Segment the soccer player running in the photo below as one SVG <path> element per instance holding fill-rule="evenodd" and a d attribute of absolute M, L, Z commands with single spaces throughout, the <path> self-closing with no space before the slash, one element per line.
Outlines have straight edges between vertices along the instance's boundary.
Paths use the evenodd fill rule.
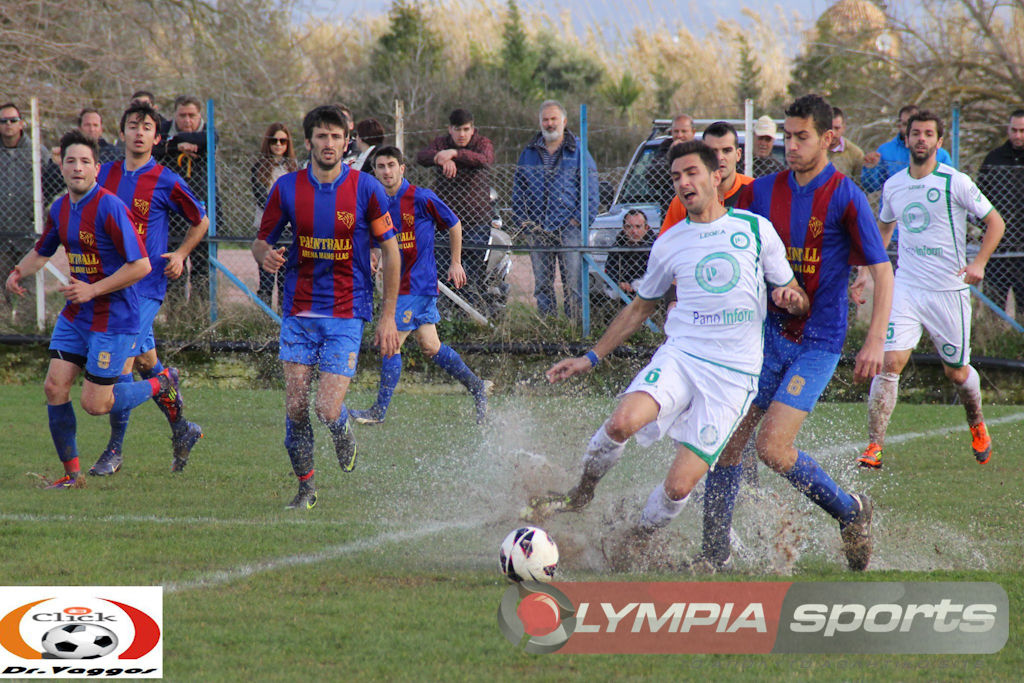
<path fill-rule="evenodd" d="M 764 360 L 756 399 L 706 480 L 701 567 L 712 570 L 726 570 L 732 567 L 730 541 L 734 505 L 742 475 L 741 454 L 744 445 L 762 420 L 755 443 L 759 458 L 839 522 L 843 549 L 851 569 L 864 570 L 870 561 L 872 504 L 866 495 L 845 492 L 810 455 L 793 445 L 799 430 L 834 373 L 847 333 L 849 265 L 865 266 L 874 280 L 873 310 L 866 339 L 855 360 L 854 380 L 864 381 L 881 371 L 885 330 L 891 305 L 893 273 L 867 199 L 853 181 L 839 173 L 827 158 L 834 141 L 831 105 L 817 94 L 797 98 L 785 111 L 784 132 L 788 170 L 758 178 L 745 190 L 739 204 L 772 221 L 786 247 L 788 259 L 812 303 L 805 315 L 770 308 L 765 328 Z"/>
<path fill-rule="evenodd" d="M 118 196 L 128 207 L 137 232 L 144 238 L 152 269 L 135 287 L 139 297 L 140 331 L 135 348 L 137 355 L 126 362 L 117 382 L 127 383 L 133 380 L 133 367 L 137 366 L 143 379 L 151 379 L 165 370 L 156 353 L 153 324 L 165 296 L 168 278 L 176 279 L 182 275 L 186 257 L 208 232 L 209 222 L 204 209 L 185 181 L 170 169 L 154 162 L 153 149 L 160 141 L 160 119 L 155 109 L 144 101 L 131 104 L 121 117 L 120 127 L 125 147 L 125 160 L 103 164 L 96 182 Z M 203 435 L 202 427 L 184 418 L 184 400 L 179 391 L 164 400 L 156 401 L 171 426 L 172 453 L 171 472 L 180 472 L 186 465 L 193 447 Z M 111 434 L 107 447 L 89 471 L 90 475 L 103 476 L 115 474 L 123 465 L 123 445 L 131 411 L 124 410 L 110 413 Z M 172 211 L 184 217 L 192 226 L 177 250 L 168 252 L 168 220 Z M 176 377 L 177 369 L 168 371 Z"/>
<path fill-rule="evenodd" d="M 314 436 L 309 414 L 309 397 L 314 367 L 319 366 L 319 382 L 315 409 L 318 419 L 330 429 L 339 465 L 344 472 L 351 472 L 356 466 L 356 445 L 344 398 L 356 368 L 364 324 L 372 319 L 373 291 L 370 257 L 374 237 L 382 250 L 384 282 L 381 312 L 374 339 L 384 357 L 397 353 L 399 347 L 395 316 L 400 267 L 400 256 L 384 187 L 374 178 L 340 163 L 349 137 L 345 114 L 336 105 L 323 105 L 308 112 L 303 121 L 305 145 L 310 154 L 310 167 L 280 177 L 271 189 L 252 254 L 259 265 L 271 273 L 285 267 L 279 356 L 283 363 L 286 386 L 286 448 L 300 486 L 288 509 L 312 509 L 317 501 L 314 473 Z M 293 239 L 288 247 L 274 248 L 287 224 L 292 225 Z"/>
<path fill-rule="evenodd" d="M 987 464 L 991 455 L 991 439 L 984 424 L 979 375 L 970 364 L 971 304 L 969 286 L 978 284 L 984 277 L 986 264 L 1004 234 L 1004 221 L 968 175 L 936 160 L 943 141 L 943 124 L 936 114 L 922 110 L 909 118 L 906 133 L 910 155 L 910 166 L 888 178 L 883 188 L 883 206 L 879 216 L 879 228 L 887 245 L 898 221 L 900 236 L 892 309 L 886 336 L 883 369 L 872 381 L 868 401 L 870 444 L 857 461 L 861 467 L 881 468 L 883 447 L 887 427 L 897 400 L 899 376 L 921 336 L 922 328 L 927 329 L 940 356 L 945 374 L 954 384 L 965 409 L 975 458 L 979 464 Z M 966 254 L 966 216 L 968 212 L 983 222 L 986 228 L 979 251 L 969 263 Z"/>
<path fill-rule="evenodd" d="M 486 418 L 487 400 L 485 383 L 469 369 L 457 353 L 439 340 L 436 324 L 440 319 L 436 303 L 438 298 L 437 273 L 434 245 L 434 233 L 441 228 L 448 229 L 451 257 L 448 279 L 459 289 L 466 284 L 467 277 L 461 264 L 461 221 L 431 190 L 411 185 L 404 177 L 406 166 L 403 154 L 397 147 L 387 146 L 379 149 L 374 156 L 374 172 L 389 196 L 389 213 L 396 228 L 402 263 L 395 321 L 398 331 L 400 349 L 411 332 L 415 331 L 417 343 L 432 361 L 465 386 L 474 399 L 477 423 L 482 423 Z M 350 411 L 356 422 L 362 424 L 382 424 L 400 378 L 402 366 L 401 353 L 382 357 L 381 373 L 377 399 L 370 409 Z"/>
<path fill-rule="evenodd" d="M 745 211 L 724 208 L 718 193 L 722 173 L 716 153 L 701 141 L 691 141 L 673 146 L 667 154 L 675 191 L 687 210 L 687 218 L 656 240 L 649 257 L 647 271 L 637 289 L 637 297 L 619 313 L 593 349 L 584 356 L 560 361 L 547 371 L 547 379 L 553 383 L 588 371 L 632 334 L 654 310 L 674 281 L 679 303 L 669 312 L 666 324 L 667 340 L 624 392 L 612 415 L 593 435 L 584 454 L 582 479 L 569 493 L 532 501 L 533 513 L 580 509 L 591 500 L 597 483 L 621 457 L 627 440 L 634 435 L 646 447 L 667 434 L 679 444 L 665 480 L 650 493 L 637 526 L 626 535 L 632 554 L 643 549 L 653 533 L 680 514 L 693 488 L 715 463 L 756 393 L 762 358 L 762 340 L 768 288 L 774 304 L 797 316 L 806 311 L 810 303 L 787 261 L 784 245 L 767 219 Z"/>
<path fill-rule="evenodd" d="M 131 383 L 118 383 L 118 377 L 127 359 L 138 353 L 134 346 L 140 328 L 138 297 L 134 285 L 150 272 L 151 267 L 142 238 L 137 234 L 124 202 L 95 182 L 99 169 L 97 144 L 77 130 L 65 134 L 60 141 L 61 172 L 68 190 L 48 210 L 46 228 L 33 249 L 17 265 L 6 279 L 6 290 L 19 295 L 26 293 L 19 280 L 39 272 L 60 245 L 64 247 L 70 265 L 71 281 L 59 289 L 68 301 L 56 321 L 50 344 L 50 361 L 44 385 L 51 435 L 66 475 L 46 487 L 58 490 L 83 487 L 76 440 L 76 418 L 70 398 L 70 387 L 84 367 L 81 405 L 88 414 L 99 415 L 133 409 L 152 397 L 167 401 L 177 393 L 177 375 L 169 368 L 149 379 Z"/>

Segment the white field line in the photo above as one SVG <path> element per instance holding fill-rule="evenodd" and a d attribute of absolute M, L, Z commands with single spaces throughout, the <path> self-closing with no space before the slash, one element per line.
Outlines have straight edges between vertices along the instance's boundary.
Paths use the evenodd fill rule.
<path fill-rule="evenodd" d="M 203 524 L 265 527 L 270 525 L 287 524 L 306 526 L 315 525 L 352 527 L 351 521 L 341 520 L 315 520 L 295 516 L 277 519 L 267 518 L 226 518 L 193 516 L 173 517 L 150 515 L 108 515 L 92 516 L 76 514 L 50 514 L 46 515 L 25 513 L 0 513 L 0 521 L 39 522 L 43 523 L 60 522 L 140 523 L 162 525 L 196 525 Z"/>
<path fill-rule="evenodd" d="M 191 580 L 164 584 L 164 593 L 174 593 L 192 589 L 223 585 L 261 573 L 284 568 L 314 564 L 339 558 L 348 555 L 372 550 L 384 545 L 409 541 L 449 530 L 464 530 L 484 526 L 487 521 L 463 522 L 434 522 L 409 530 L 381 534 L 377 536 L 329 547 L 313 553 L 299 554 L 242 565 L 231 569 L 212 572 Z"/>

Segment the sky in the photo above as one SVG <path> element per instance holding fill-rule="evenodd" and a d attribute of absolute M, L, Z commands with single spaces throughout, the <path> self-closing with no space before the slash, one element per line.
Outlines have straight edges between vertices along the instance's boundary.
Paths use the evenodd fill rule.
<path fill-rule="evenodd" d="M 692 23 L 711 26 L 719 19 L 737 16 L 743 7 L 759 12 L 768 12 L 775 16 L 779 7 L 785 7 L 785 12 L 799 14 L 808 24 L 832 4 L 832 0 L 787 0 L 783 3 L 764 0 L 715 0 L 712 12 L 703 12 L 699 18 L 694 18 L 702 4 L 692 0 L 560 0 L 556 2 L 542 2 L 538 0 L 519 0 L 520 11 L 526 16 L 531 8 L 538 8 L 552 15 L 557 15 L 566 10 L 571 12 L 578 30 L 595 24 L 604 30 L 605 35 L 613 35 L 619 31 L 629 31 L 636 26 L 651 26 L 668 21 L 672 23 L 681 22 L 693 28 Z M 385 14 L 391 6 L 391 0 L 342 0 L 335 2 L 320 0 L 306 0 L 315 7 L 329 7 L 345 16 L 358 16 L 365 13 Z M 431 0 L 420 0 L 426 4 Z"/>

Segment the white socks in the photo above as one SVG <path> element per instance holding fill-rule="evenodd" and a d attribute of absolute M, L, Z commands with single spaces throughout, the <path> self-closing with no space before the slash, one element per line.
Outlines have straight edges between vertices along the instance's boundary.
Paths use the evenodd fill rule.
<path fill-rule="evenodd" d="M 688 500 L 688 496 L 678 500 L 670 499 L 665 490 L 663 481 L 652 491 L 644 507 L 639 524 L 643 528 L 650 531 L 663 527 L 682 512 Z"/>
<path fill-rule="evenodd" d="M 868 403 L 869 421 L 869 441 L 883 446 L 887 428 L 893 411 L 897 402 L 899 379 L 900 375 L 896 373 L 883 373 L 876 374 L 872 381 L 869 393 Z"/>
<path fill-rule="evenodd" d="M 596 480 L 604 476 L 618 461 L 622 456 L 625 446 L 625 442 L 621 443 L 615 441 L 608 434 L 603 423 L 589 441 L 587 448 L 583 457 L 584 476 Z"/>

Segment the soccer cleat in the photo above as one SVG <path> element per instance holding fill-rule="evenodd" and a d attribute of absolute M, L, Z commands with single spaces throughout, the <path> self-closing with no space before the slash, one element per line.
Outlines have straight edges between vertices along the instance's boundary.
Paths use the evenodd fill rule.
<path fill-rule="evenodd" d="M 170 422 L 174 423 L 180 420 L 184 406 L 179 389 L 179 374 L 177 369 L 173 367 L 167 367 L 156 376 L 160 378 L 161 391 L 155 396 L 158 403 L 167 411 Z"/>
<path fill-rule="evenodd" d="M 867 447 L 864 452 L 857 460 L 858 467 L 877 469 L 882 469 L 882 446 L 876 443 L 870 443 Z"/>
<path fill-rule="evenodd" d="M 978 464 L 983 465 L 989 461 L 991 454 L 991 448 L 992 442 L 984 422 L 982 422 L 970 427 L 972 438 L 972 448 Z"/>
<path fill-rule="evenodd" d="M 297 494 L 288 505 L 284 508 L 288 510 L 301 509 L 311 509 L 316 506 L 317 498 L 315 488 L 301 483 Z"/>
<path fill-rule="evenodd" d="M 731 573 L 735 571 L 735 566 L 731 552 L 722 562 L 704 555 L 697 556 L 690 564 L 690 568 L 695 574 L 708 575 L 713 575 L 719 573 Z"/>
<path fill-rule="evenodd" d="M 580 512 L 591 502 L 594 496 L 593 488 L 587 489 L 578 485 L 567 493 L 551 492 L 546 495 L 532 498 L 527 505 L 521 512 L 521 518 L 532 523 L 539 523 L 546 519 L 552 514 L 558 512 Z"/>
<path fill-rule="evenodd" d="M 871 526 L 873 507 L 869 498 L 863 494 L 850 494 L 859 503 L 859 509 L 853 520 L 845 524 L 839 523 L 843 549 L 850 568 L 856 571 L 863 571 L 868 566 L 872 551 L 872 545 Z"/>
<path fill-rule="evenodd" d="M 334 436 L 334 440 L 338 462 L 343 472 L 350 473 L 356 468 L 356 444 L 351 424 L 353 420 L 347 419 L 342 433 Z"/>
<path fill-rule="evenodd" d="M 83 477 L 77 476 L 66 475 L 63 477 L 55 481 L 44 487 L 47 490 L 55 490 L 78 489 L 85 488 L 85 481 Z"/>
<path fill-rule="evenodd" d="M 118 452 L 106 449 L 87 473 L 92 476 L 107 476 L 112 475 L 119 471 L 122 465 L 123 459 L 122 455 Z"/>
<path fill-rule="evenodd" d="M 196 423 L 185 421 L 185 429 L 176 431 L 172 436 L 172 442 L 173 456 L 171 472 L 181 472 L 188 463 L 191 451 L 195 445 L 204 435 L 201 427 Z"/>
<path fill-rule="evenodd" d="M 385 420 L 385 413 L 376 403 L 368 409 L 364 410 L 350 410 L 349 413 L 356 423 L 360 424 L 373 425 L 382 424 Z"/>
<path fill-rule="evenodd" d="M 488 396 L 492 391 L 494 384 L 492 380 L 483 380 L 477 388 L 471 392 L 474 399 L 476 414 L 476 421 L 478 425 L 484 424 L 487 418 Z"/>

